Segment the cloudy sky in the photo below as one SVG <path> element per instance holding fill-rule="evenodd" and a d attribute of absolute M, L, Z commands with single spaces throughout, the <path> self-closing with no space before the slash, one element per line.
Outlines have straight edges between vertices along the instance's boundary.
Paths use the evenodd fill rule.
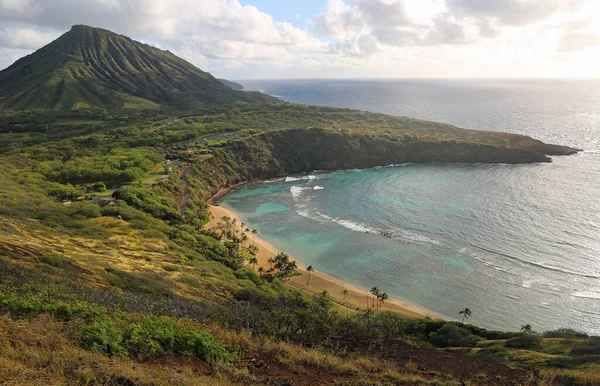
<path fill-rule="evenodd" d="M 163 49 L 168 49 L 214 75 L 234 79 L 266 78 L 487 77 L 600 77 L 600 1 L 596 0 L 84 0 L 0 0 L 0 69 L 7 67 L 17 59 L 52 41 L 77 23 L 109 29 Z"/>

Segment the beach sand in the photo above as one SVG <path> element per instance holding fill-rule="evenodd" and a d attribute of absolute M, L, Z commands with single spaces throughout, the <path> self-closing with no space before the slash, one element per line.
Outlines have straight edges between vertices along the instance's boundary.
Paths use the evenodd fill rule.
<path fill-rule="evenodd" d="M 332 300 L 341 306 L 351 310 L 366 310 L 368 300 L 369 307 L 372 307 L 373 301 L 373 297 L 366 291 L 334 278 L 317 271 L 312 272 L 308 286 L 306 283 L 307 279 L 306 267 L 295 259 L 298 265 L 298 270 L 302 275 L 293 277 L 285 284 L 312 294 L 317 294 L 327 291 Z M 381 306 L 376 308 L 377 310 L 390 311 L 397 313 L 403 316 L 414 318 L 421 318 L 429 316 L 436 318 L 445 318 L 441 315 L 438 315 L 432 312 L 400 300 L 390 298 Z M 266 271 L 270 266 L 267 260 L 280 252 L 269 243 L 255 236 L 254 242 L 258 249 L 257 258 L 259 262 L 257 267 L 263 267 Z M 240 225 L 241 221 L 235 213 L 220 206 L 210 205 L 209 208 L 214 217 L 214 225 L 218 224 L 220 218 L 224 216 L 238 219 L 236 226 L 241 229 Z M 348 290 L 345 301 L 343 294 L 344 289 Z M 250 241 L 254 235 L 249 234 Z"/>

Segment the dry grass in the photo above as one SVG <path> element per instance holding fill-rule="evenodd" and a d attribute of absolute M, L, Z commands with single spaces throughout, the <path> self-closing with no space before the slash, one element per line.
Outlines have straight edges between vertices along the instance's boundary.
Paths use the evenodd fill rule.
<path fill-rule="evenodd" d="M 540 373 L 544 378 L 553 380 L 562 380 L 564 384 L 589 385 L 600 385 L 600 364 L 596 364 L 579 370 L 561 369 L 543 369 Z M 572 382 L 567 384 L 566 380 Z M 577 383 L 572 383 L 575 379 Z"/>
<path fill-rule="evenodd" d="M 77 322 L 60 322 L 46 315 L 32 320 L 14 320 L 6 316 L 0 316 L 0 385 L 114 385 L 118 384 L 145 385 L 197 385 L 264 384 L 264 375 L 251 367 L 255 357 L 273 364 L 288 374 L 308 374 L 317 379 L 322 374 L 327 374 L 328 379 L 338 379 L 342 382 L 363 380 L 375 384 L 407 384 L 456 385 L 460 383 L 426 374 L 419 374 L 415 369 L 408 371 L 391 363 L 365 357 L 344 359 L 329 353 L 313 349 L 304 349 L 297 346 L 260 337 L 253 337 L 250 333 L 227 330 L 217 326 L 209 326 L 210 330 L 226 343 L 246 353 L 246 359 L 236 363 L 217 363 L 211 366 L 200 360 L 184 358 L 164 358 L 147 362 L 139 362 L 118 357 L 109 357 L 98 352 L 87 351 L 74 344 L 73 332 L 77 326 Z"/>
<path fill-rule="evenodd" d="M 80 236 L 71 236 L 45 229 L 34 223 L 26 223 L 0 216 L 0 220 L 5 223 L 6 232 L 0 229 L 0 254 L 12 257 L 13 261 L 33 270 L 40 270 L 57 278 L 69 277 L 90 286 L 138 291 L 161 294 L 167 292 L 195 301 L 217 300 L 230 296 L 237 288 L 233 274 L 220 263 L 206 260 L 189 260 L 179 251 L 173 250 L 167 241 L 152 237 L 148 237 L 125 221 L 109 217 L 105 217 L 89 220 L 90 226 L 97 226 L 108 231 L 109 235 L 104 239 Z M 52 262 L 48 262 L 46 256 L 52 256 Z"/>
<path fill-rule="evenodd" d="M 154 385 L 231 385 L 230 381 L 205 375 L 206 365 L 197 361 L 168 359 L 160 362 L 148 363 L 139 363 L 117 358 L 110 358 L 99 353 L 87 351 L 73 345 L 71 335 L 71 326 L 46 316 L 29 321 L 16 321 L 4 316 L 0 316 L 0 382 L 4 385 L 63 385 L 67 384 L 96 385 L 119 384 Z"/>

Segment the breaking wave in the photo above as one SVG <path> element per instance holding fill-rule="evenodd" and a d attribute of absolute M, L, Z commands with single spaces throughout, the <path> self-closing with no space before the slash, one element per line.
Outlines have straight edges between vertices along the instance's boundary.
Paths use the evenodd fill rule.
<path fill-rule="evenodd" d="M 314 180 L 319 178 L 318 176 L 314 175 L 311 174 L 311 175 L 296 177 L 289 176 L 285 177 L 285 182 L 290 182 L 303 181 Z"/>
<path fill-rule="evenodd" d="M 596 299 L 600 300 L 600 294 L 599 292 L 587 291 L 580 291 L 573 293 L 573 295 L 571 296 L 583 298 Z"/>
<path fill-rule="evenodd" d="M 389 231 L 375 228 L 360 222 L 338 218 L 324 214 L 318 211 L 315 212 L 323 218 L 333 222 L 345 228 L 356 232 L 379 235 L 400 241 L 407 244 L 439 244 L 439 242 L 422 235 L 406 230 L 399 230 Z"/>

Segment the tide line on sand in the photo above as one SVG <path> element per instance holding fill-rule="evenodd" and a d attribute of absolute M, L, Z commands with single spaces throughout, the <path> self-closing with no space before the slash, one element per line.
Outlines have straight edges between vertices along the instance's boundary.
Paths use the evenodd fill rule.
<path fill-rule="evenodd" d="M 313 294 L 317 294 L 327 291 L 330 297 L 339 305 L 353 310 L 357 309 L 364 310 L 367 305 L 367 297 L 370 301 L 369 305 L 372 306 L 372 298 L 368 292 L 338 279 L 329 276 L 320 272 L 313 272 L 311 275 L 309 285 L 306 285 L 307 278 L 306 267 L 294 258 L 298 264 L 298 271 L 302 274 L 299 276 L 295 276 L 286 284 L 306 292 Z M 420 307 L 398 299 L 388 299 L 378 310 L 391 311 L 407 317 L 418 318 L 422 318 L 428 315 L 435 318 L 441 318 L 446 319 L 442 316 Z M 268 259 L 280 252 L 265 240 L 255 237 L 254 242 L 258 249 L 257 258 L 259 263 L 257 267 L 269 268 Z M 221 206 L 210 205 L 209 210 L 216 220 L 224 216 L 228 216 L 233 219 L 238 219 L 236 226 L 241 230 L 240 221 L 239 217 L 233 212 Z M 345 302 L 343 299 L 343 294 L 344 289 L 348 290 Z"/>

